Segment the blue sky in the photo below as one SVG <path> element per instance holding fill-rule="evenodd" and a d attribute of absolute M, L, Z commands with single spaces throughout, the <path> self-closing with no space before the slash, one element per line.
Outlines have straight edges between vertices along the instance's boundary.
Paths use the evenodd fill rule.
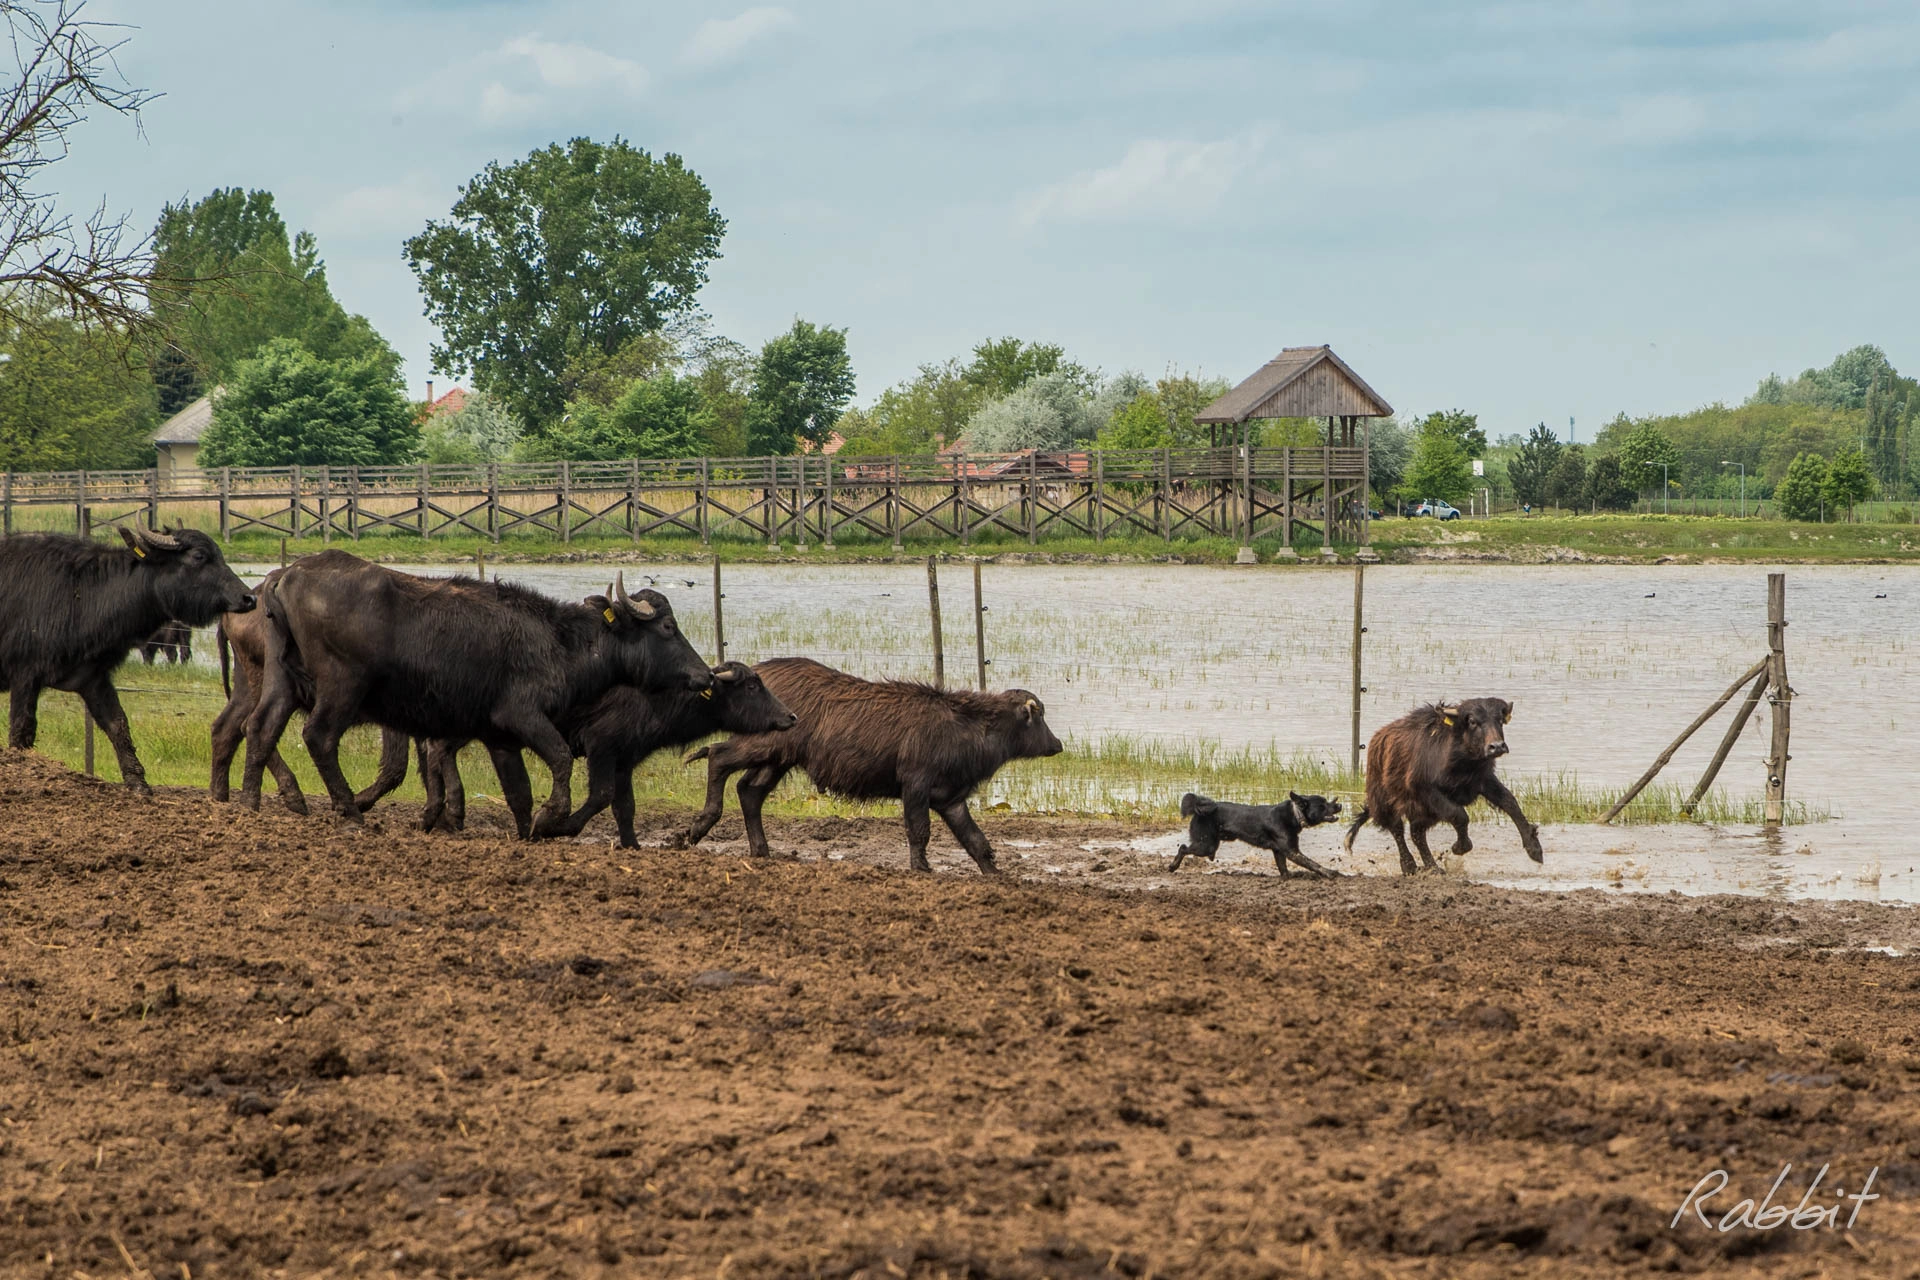
<path fill-rule="evenodd" d="M 1890 3 L 1312 3 L 1066 3 L 690 5 L 431 0 L 195 0 L 167 5 L 95 0 L 92 15 L 133 23 L 121 62 L 134 83 L 163 92 L 137 132 L 114 120 L 89 125 L 59 181 L 75 205 L 106 200 L 148 225 L 162 202 L 229 184 L 272 189 L 290 225 L 315 231 L 337 295 L 396 343 L 418 395 L 432 336 L 399 246 L 486 163 L 581 133 L 679 153 L 707 180 L 730 227 L 703 300 L 721 332 L 754 346 L 799 317 L 848 328 L 862 402 L 929 362 L 1001 333 L 1058 342 L 1090 366 L 1243 376 L 1283 346 L 1329 342 L 1403 412 L 1465 407 L 1497 433 L 1577 418 L 1582 440 L 1607 418 L 1742 398 L 1767 371 L 1791 374 L 1869 340 L 1910 373 L 1920 365 L 1915 135 L 1920 129 L 1920 6 Z"/>

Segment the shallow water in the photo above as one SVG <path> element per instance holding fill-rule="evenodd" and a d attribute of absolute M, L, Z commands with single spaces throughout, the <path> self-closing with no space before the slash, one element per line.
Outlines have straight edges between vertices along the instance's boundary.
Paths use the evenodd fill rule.
<path fill-rule="evenodd" d="M 1624 788 L 1692 717 L 1765 652 L 1765 566 L 1377 566 L 1366 573 L 1363 735 L 1420 702 L 1494 694 L 1514 701 L 1507 774 L 1576 775 L 1584 784 Z M 1038 692 L 1057 731 L 1083 740 L 1119 733 L 1307 752 L 1344 763 L 1350 726 L 1351 569 L 989 565 L 983 568 L 990 683 Z M 1788 663 L 1795 695 L 1789 795 L 1831 810 L 1833 821 L 1788 828 L 1778 840 L 1753 827 L 1554 827 L 1544 870 L 1525 860 L 1505 823 L 1479 824 L 1468 876 L 1520 887 L 1747 893 L 1920 901 L 1920 863 L 1902 825 L 1920 728 L 1920 658 L 1911 641 L 1920 570 L 1886 566 L 1788 567 Z M 932 672 L 925 569 L 921 565 L 795 565 L 731 565 L 724 572 L 728 656 L 747 661 L 798 652 L 872 676 L 924 677 Z M 702 650 L 711 654 L 711 570 L 703 566 L 625 566 L 629 590 L 653 576 Z M 974 667 L 971 567 L 953 563 L 940 568 L 948 682 L 972 682 Z M 1760 794 L 1768 723 L 1763 706 L 1730 756 L 1719 784 L 1735 797 Z M 502 566 L 502 576 L 572 599 L 607 588 L 609 567 Z M 1691 785 L 1730 721 L 1731 705 L 1682 748 L 1661 779 Z M 1391 839 L 1376 831 L 1360 838 L 1368 870 L 1395 870 Z M 1310 832 L 1313 857 L 1338 840 Z"/>

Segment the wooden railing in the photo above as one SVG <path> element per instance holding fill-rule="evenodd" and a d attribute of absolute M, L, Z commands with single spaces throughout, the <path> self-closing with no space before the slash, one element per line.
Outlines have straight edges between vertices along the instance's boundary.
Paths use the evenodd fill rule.
<path fill-rule="evenodd" d="M 308 467 L 0 473 L 0 535 L 53 528 L 82 532 L 131 520 L 204 526 L 226 540 L 243 533 L 353 539 L 381 533 L 434 537 L 545 534 L 566 543 L 576 536 L 752 537 L 771 543 L 824 543 L 852 532 L 893 542 L 930 537 L 967 541 L 990 530 L 1029 539 L 1067 532 L 1100 540 L 1121 530 L 1165 539 L 1202 534 L 1247 539 L 1278 534 L 1287 545 L 1304 528 L 1324 540 L 1331 507 L 1333 541 L 1365 541 L 1365 450 L 1331 446 L 833 457 L 803 456 L 340 468 Z"/>

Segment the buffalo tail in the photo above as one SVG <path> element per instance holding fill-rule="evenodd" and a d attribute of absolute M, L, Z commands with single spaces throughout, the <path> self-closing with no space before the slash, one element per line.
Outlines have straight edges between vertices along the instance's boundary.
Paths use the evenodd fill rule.
<path fill-rule="evenodd" d="M 216 629 L 217 644 L 219 652 L 223 691 L 230 700 L 232 693 L 230 674 L 230 645 L 222 622 Z"/>
<path fill-rule="evenodd" d="M 1344 838 L 1343 846 L 1346 852 L 1352 854 L 1353 844 L 1358 832 L 1368 822 L 1370 815 L 1364 803 L 1358 810 Z"/>
<path fill-rule="evenodd" d="M 707 758 L 710 752 L 710 747 L 700 747 L 684 757 L 683 764 L 689 764 L 697 760 Z"/>

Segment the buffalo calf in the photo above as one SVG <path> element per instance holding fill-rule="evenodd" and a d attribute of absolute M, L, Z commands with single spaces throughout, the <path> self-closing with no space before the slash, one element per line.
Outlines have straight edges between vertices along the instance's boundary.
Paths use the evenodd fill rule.
<path fill-rule="evenodd" d="M 694 753 L 688 760 L 707 758 L 709 775 L 706 803 L 683 839 L 696 844 L 720 818 L 728 776 L 743 773 L 737 788 L 752 855 L 764 856 L 770 852 L 760 816 L 765 797 L 791 769 L 802 768 L 820 790 L 855 799 L 900 798 L 913 870 L 929 871 L 930 811 L 937 812 L 983 873 L 997 870 L 991 846 L 970 815 L 967 802 L 975 790 L 1011 759 L 1052 756 L 1063 748 L 1046 724 L 1041 701 L 1023 689 L 1002 692 L 944 691 L 912 681 L 867 681 L 802 657 L 761 662 L 754 669 L 768 689 L 798 716 L 798 725 L 783 732 L 742 735 Z"/>
<path fill-rule="evenodd" d="M 1495 762 L 1508 752 L 1503 730 L 1513 711 L 1510 702 L 1492 697 L 1422 707 L 1376 731 L 1368 744 L 1364 801 L 1345 837 L 1345 848 L 1351 852 L 1355 835 L 1369 821 L 1394 835 L 1403 875 L 1419 871 L 1407 847 L 1407 827 L 1426 870 L 1439 870 L 1427 844 L 1426 831 L 1444 821 L 1457 831 L 1452 851 L 1462 855 L 1474 847 L 1468 836 L 1468 806 L 1481 798 L 1513 819 L 1530 859 L 1544 861 L 1537 826 L 1528 820 L 1514 797 L 1495 775 Z"/>
<path fill-rule="evenodd" d="M 1217 801 L 1194 793 L 1184 795 L 1181 802 L 1181 815 L 1190 819 L 1189 842 L 1180 847 L 1169 870 L 1177 871 L 1188 856 L 1212 860 L 1222 841 L 1237 840 L 1271 852 L 1280 876 L 1291 876 L 1286 864 L 1291 859 L 1309 874 L 1323 878 L 1335 878 L 1339 875 L 1304 855 L 1298 845 L 1301 830 L 1333 821 L 1341 812 L 1341 804 L 1318 795 L 1306 796 L 1290 791 L 1288 801 L 1279 805 L 1261 806 Z"/>

